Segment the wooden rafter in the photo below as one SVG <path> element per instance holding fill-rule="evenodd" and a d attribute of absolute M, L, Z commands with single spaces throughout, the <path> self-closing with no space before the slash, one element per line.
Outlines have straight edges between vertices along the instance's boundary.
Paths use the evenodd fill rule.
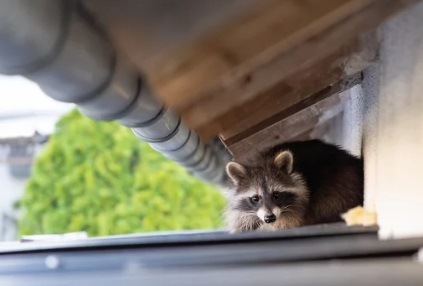
<path fill-rule="evenodd" d="M 364 37 L 369 31 L 373 31 L 387 18 L 419 0 L 267 0 L 259 1 L 235 0 L 227 7 L 224 0 L 204 0 L 202 9 L 195 0 L 178 1 L 178 7 L 173 7 L 173 1 L 165 0 L 132 1 L 124 0 L 117 3 L 111 0 L 91 0 L 87 3 L 96 16 L 106 27 L 119 48 L 128 54 L 143 71 L 156 95 L 170 107 L 180 114 L 184 123 L 198 132 L 204 141 L 219 135 L 232 151 L 247 142 L 247 138 L 257 138 L 263 131 L 318 101 L 331 95 L 320 91 L 329 90 L 345 78 L 362 70 L 375 58 L 378 42 L 373 36 Z M 303 136 L 294 131 L 293 136 Z M 322 98 L 315 96 L 325 94 Z"/>

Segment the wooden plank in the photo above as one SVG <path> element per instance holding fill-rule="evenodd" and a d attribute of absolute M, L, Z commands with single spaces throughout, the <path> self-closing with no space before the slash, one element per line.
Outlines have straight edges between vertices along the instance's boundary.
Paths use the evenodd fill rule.
<path fill-rule="evenodd" d="M 317 91 L 325 89 L 338 82 L 345 76 L 345 65 L 355 66 L 356 70 L 360 70 L 368 66 L 376 56 L 378 44 L 374 33 L 370 33 L 356 41 L 350 43 L 329 56 L 324 58 L 308 69 L 291 75 L 284 80 L 240 106 L 232 109 L 215 120 L 210 124 L 198 128 L 197 131 L 205 141 L 219 132 L 222 139 L 228 142 L 242 139 L 241 133 L 245 134 L 244 137 L 257 131 L 261 128 L 265 127 L 269 118 L 278 114 L 285 109 L 289 108 L 305 100 Z"/>
<path fill-rule="evenodd" d="M 125 0 L 87 0 L 82 2 L 108 32 L 118 49 L 128 55 L 135 64 L 146 73 L 160 61 L 163 57 L 199 40 L 204 34 L 209 34 L 239 17 L 270 0 L 233 0 L 229 1 L 225 0 L 145 0 L 141 1 Z"/>
<path fill-rule="evenodd" d="M 266 119 L 263 114 L 247 120 L 246 114 L 253 114 L 247 105 L 275 108 L 268 115 L 274 114 L 284 107 L 283 102 L 290 98 L 280 96 L 278 91 L 289 91 L 292 87 L 288 80 L 298 74 L 311 74 L 312 67 L 325 60 L 336 62 L 332 55 L 338 53 L 346 38 L 356 38 L 356 34 L 384 18 L 388 14 L 414 1 L 391 1 L 378 10 L 380 0 L 333 0 L 321 2 L 312 0 L 234 0 L 227 4 L 222 0 L 206 0 L 200 5 L 194 0 L 179 1 L 177 5 L 171 0 L 122 1 L 118 4 L 110 0 L 91 0 L 84 2 L 106 28 L 118 47 L 132 58 L 150 79 L 153 88 L 164 101 L 182 115 L 184 122 L 196 129 L 205 140 L 220 133 L 227 138 L 258 123 L 258 118 Z M 326 74 L 327 78 L 323 77 L 328 86 L 336 81 L 331 69 L 327 70 L 322 67 L 317 74 Z M 265 97 L 271 98 L 272 90 L 278 93 L 280 103 L 274 107 Z M 302 99 L 297 92 L 288 102 L 295 102 Z M 313 89 L 312 79 L 304 77 L 303 81 L 310 81 L 309 90 Z M 314 91 L 322 88 L 322 84 L 315 87 Z M 186 88 L 198 91 L 187 92 Z M 298 85 L 307 85 L 298 81 Z M 317 55 L 310 59 L 310 54 Z M 257 97 L 259 105 L 254 102 Z M 230 114 L 237 115 L 231 119 Z"/>
<path fill-rule="evenodd" d="M 229 147 L 234 144 L 264 129 L 305 109 L 309 107 L 326 98 L 339 93 L 357 84 L 361 81 L 361 74 L 356 74 L 343 79 L 337 83 L 327 87 L 289 106 L 278 113 L 274 115 L 267 118 L 256 125 L 242 132 L 238 133 L 232 137 L 224 139 L 225 145 Z M 286 139 L 290 139 L 288 136 Z M 288 133 L 286 133 L 287 137 Z"/>
<path fill-rule="evenodd" d="M 209 38 L 181 55 L 175 55 L 172 61 L 163 62 L 161 72 L 157 73 L 152 82 L 161 98 L 170 106 L 181 112 L 184 122 L 192 128 L 197 129 L 210 123 L 220 116 L 254 98 L 294 73 L 306 70 L 324 58 L 335 52 L 345 44 L 353 40 L 360 34 L 375 27 L 386 18 L 403 7 L 416 1 L 375 0 L 371 1 L 326 1 L 324 5 L 317 1 L 287 1 L 275 1 L 273 4 L 238 23 L 235 27 L 229 28 L 219 36 Z M 249 37 L 241 26 L 249 27 L 257 25 L 262 28 L 255 28 Z M 236 39 L 236 33 L 242 33 L 239 46 L 229 40 Z M 266 33 L 265 45 L 260 45 L 260 33 Z M 245 50 L 244 46 L 248 46 L 257 43 L 258 47 Z M 276 21 L 274 30 L 269 28 L 271 21 Z M 284 11 L 289 11 L 291 16 L 285 16 Z M 283 25 L 292 28 L 287 30 L 282 29 Z M 267 39 L 271 33 L 274 41 Z M 318 11 L 310 14 L 309 10 Z M 308 15 L 307 19 L 300 15 Z M 303 20 L 296 21 L 297 17 Z M 314 6 L 325 6 L 319 8 Z"/>
<path fill-rule="evenodd" d="M 311 0 L 278 0 L 272 1 L 261 9 L 257 9 L 212 35 L 207 35 L 192 47 L 178 51 L 169 58 L 163 59 L 163 63 L 156 68 L 150 75 L 153 85 L 157 87 L 158 92 L 168 104 L 178 110 L 196 101 L 210 92 L 208 87 L 212 89 L 227 86 L 245 78 L 251 71 L 272 59 L 278 54 L 288 50 L 347 16 L 348 12 L 355 11 L 358 6 L 368 5 L 371 0 L 331 0 L 323 2 Z M 345 5 L 352 6 L 345 9 Z"/>
<path fill-rule="evenodd" d="M 309 104 L 307 108 L 302 109 L 290 116 L 286 116 L 282 119 L 278 120 L 250 136 L 231 144 L 223 141 L 235 159 L 239 159 L 247 156 L 251 150 L 260 150 L 274 145 L 283 142 L 304 137 L 306 137 L 308 132 L 312 130 L 320 121 L 323 116 L 331 109 L 341 106 L 344 100 L 339 93 L 349 88 L 358 83 L 361 78 L 356 75 L 342 81 L 328 89 L 325 89 L 317 93 L 312 97 L 308 99 L 310 103 L 313 99 L 315 104 Z"/>

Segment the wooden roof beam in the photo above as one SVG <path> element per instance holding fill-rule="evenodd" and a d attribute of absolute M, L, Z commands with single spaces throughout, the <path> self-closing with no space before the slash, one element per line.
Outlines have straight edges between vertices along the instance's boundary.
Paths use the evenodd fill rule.
<path fill-rule="evenodd" d="M 204 134 L 204 140 L 221 132 L 221 125 L 215 120 L 254 99 L 296 73 L 305 72 L 324 59 L 329 57 L 357 39 L 359 35 L 376 27 L 389 16 L 417 0 L 331 0 L 325 1 L 303 0 L 278 0 L 270 2 L 223 27 L 214 33 L 205 36 L 200 40 L 161 59 L 158 65 L 148 73 L 152 85 L 160 98 L 182 115 L 183 121 L 189 126 Z M 212 132 L 204 132 L 210 125 Z M 344 70 L 343 76 L 348 75 L 348 70 Z"/>

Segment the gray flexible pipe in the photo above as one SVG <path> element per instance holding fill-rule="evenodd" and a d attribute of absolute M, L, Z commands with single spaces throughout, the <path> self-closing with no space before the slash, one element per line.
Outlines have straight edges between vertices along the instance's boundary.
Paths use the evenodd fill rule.
<path fill-rule="evenodd" d="M 77 8 L 73 1 L 59 0 L 0 0 L 0 73 L 6 74 L 21 75 L 37 83 L 46 94 L 59 101 L 75 103 L 83 114 L 97 120 L 115 120 L 132 129 L 134 134 L 140 139 L 149 143 L 151 147 L 182 166 L 201 179 L 219 185 L 226 185 L 226 177 L 224 173 L 225 156 L 221 156 L 212 148 L 202 143 L 198 135 L 183 124 L 178 116 L 168 109 L 154 97 L 138 72 L 123 57 L 118 55 L 105 34 Z"/>

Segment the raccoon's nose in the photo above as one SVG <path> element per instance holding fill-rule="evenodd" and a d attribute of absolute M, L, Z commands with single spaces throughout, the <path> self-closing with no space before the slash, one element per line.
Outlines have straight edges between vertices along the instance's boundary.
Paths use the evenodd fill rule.
<path fill-rule="evenodd" d="M 276 221 L 276 216 L 273 214 L 269 215 L 267 215 L 264 217 L 264 221 L 267 223 L 272 223 Z"/>

